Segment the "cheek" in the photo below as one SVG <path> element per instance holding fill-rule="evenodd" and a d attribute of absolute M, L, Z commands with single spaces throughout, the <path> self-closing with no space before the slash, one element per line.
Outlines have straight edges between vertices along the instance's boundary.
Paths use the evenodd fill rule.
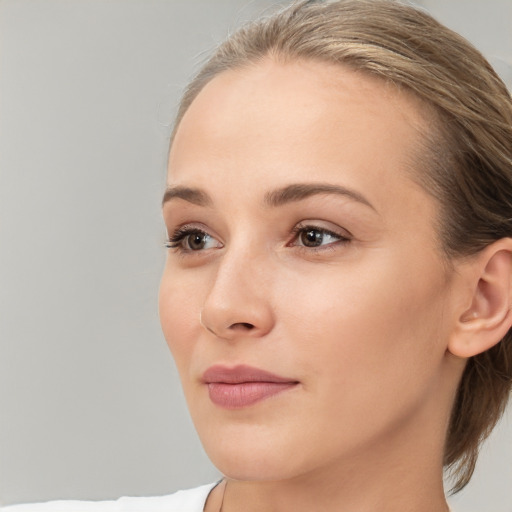
<path fill-rule="evenodd" d="M 312 280 L 290 279 L 280 287 L 286 291 L 286 300 L 281 299 L 276 301 L 288 309 L 277 317 L 286 318 L 286 327 L 290 331 L 283 337 L 294 340 L 296 354 L 301 354 L 311 374 L 315 376 L 311 385 L 321 387 L 335 402 L 341 397 L 354 402 L 354 406 L 365 402 L 373 407 L 377 398 L 389 393 L 391 400 L 394 393 L 407 394 L 407 386 L 412 385 L 411 393 L 421 393 L 441 364 L 444 352 L 442 330 L 439 324 L 443 309 L 444 285 L 438 266 L 429 267 L 414 265 L 410 271 L 396 259 L 380 257 L 366 263 L 342 268 L 329 268 Z"/>
<path fill-rule="evenodd" d="M 193 340 L 194 330 L 199 328 L 200 297 L 196 287 L 185 278 L 170 268 L 165 268 L 162 279 L 159 292 L 159 315 L 163 333 L 181 374 L 191 356 L 194 346 Z"/>

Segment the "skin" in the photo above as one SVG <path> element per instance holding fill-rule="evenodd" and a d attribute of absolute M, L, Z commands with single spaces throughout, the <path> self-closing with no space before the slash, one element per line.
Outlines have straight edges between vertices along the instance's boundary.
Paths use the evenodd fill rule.
<path fill-rule="evenodd" d="M 210 197 L 208 204 L 197 205 L 197 196 L 173 197 L 164 203 L 163 212 L 169 236 L 183 225 L 209 234 L 204 249 L 192 250 L 187 237 L 169 251 L 160 289 L 160 314 L 163 330 L 177 364 L 191 415 L 209 457 L 229 479 L 222 510 L 394 512 L 447 511 L 442 485 L 442 454 L 449 413 L 465 361 L 448 351 L 462 308 L 471 303 L 461 269 L 447 265 L 434 228 L 438 204 L 410 178 L 418 165 L 414 157 L 427 123 L 421 105 L 415 99 L 372 78 L 343 67 L 311 62 L 278 63 L 270 59 L 242 70 L 224 72 L 212 80 L 195 99 L 180 124 L 170 152 L 168 186 L 199 188 Z M 213 364 L 247 364 L 298 381 L 293 388 L 248 407 L 231 411 L 214 405 L 200 376 Z M 351 190 L 351 194 L 323 193 L 271 207 L 264 202 L 268 193 L 296 183 L 331 185 Z M 322 241 L 319 248 L 306 247 L 294 228 L 314 225 Z M 222 488 L 214 490 L 205 510 L 219 510 Z"/>

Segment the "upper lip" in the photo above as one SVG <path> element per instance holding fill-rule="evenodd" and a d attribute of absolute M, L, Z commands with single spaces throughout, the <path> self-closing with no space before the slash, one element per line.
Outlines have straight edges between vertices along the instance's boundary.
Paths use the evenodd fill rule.
<path fill-rule="evenodd" d="M 293 383 L 297 382 L 296 380 L 279 376 L 264 370 L 245 365 L 238 365 L 233 367 L 229 367 L 220 365 L 214 365 L 206 370 L 203 375 L 203 381 L 206 383 L 216 383 L 237 384 L 249 382 Z"/>

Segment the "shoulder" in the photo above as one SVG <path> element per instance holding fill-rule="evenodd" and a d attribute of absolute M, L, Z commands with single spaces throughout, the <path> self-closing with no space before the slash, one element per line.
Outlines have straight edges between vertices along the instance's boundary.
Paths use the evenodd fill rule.
<path fill-rule="evenodd" d="M 141 512 L 202 512 L 208 495 L 216 484 L 214 483 L 192 489 L 179 491 L 170 495 L 154 497 L 124 497 L 114 501 L 100 501 L 96 502 L 84 501 L 55 501 L 43 503 L 14 505 L 2 508 L 0 512 Z"/>

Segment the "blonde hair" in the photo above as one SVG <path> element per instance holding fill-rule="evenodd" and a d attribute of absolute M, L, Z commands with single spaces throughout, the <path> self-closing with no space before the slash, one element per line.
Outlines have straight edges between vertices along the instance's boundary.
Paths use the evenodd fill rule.
<path fill-rule="evenodd" d="M 440 205 L 439 234 L 443 250 L 449 258 L 476 253 L 495 240 L 512 236 L 512 99 L 506 87 L 482 55 L 462 37 L 440 24 L 425 12 L 393 0 L 340 0 L 336 1 L 300 1 L 269 17 L 251 23 L 241 28 L 220 45 L 186 89 L 176 119 L 174 133 L 187 109 L 205 85 L 222 71 L 251 65 L 270 56 L 282 60 L 305 59 L 342 64 L 383 79 L 416 95 L 435 113 L 434 133 L 426 134 L 422 162 L 417 170 L 417 178 L 427 191 L 438 199 Z M 469 360 L 464 372 L 455 401 L 446 440 L 444 462 L 455 477 L 454 493 L 463 488 L 472 476 L 481 442 L 488 436 L 505 409 L 512 385 L 512 336 L 510 331 L 501 342 L 490 350 Z"/>

